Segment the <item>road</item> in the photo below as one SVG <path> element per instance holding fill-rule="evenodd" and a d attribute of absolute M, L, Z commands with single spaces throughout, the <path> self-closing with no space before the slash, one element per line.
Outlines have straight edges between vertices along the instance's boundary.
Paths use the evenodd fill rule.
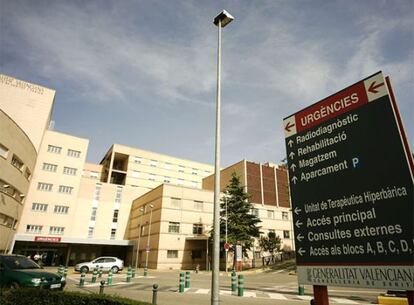
<path fill-rule="evenodd" d="M 211 273 L 205 272 L 196 273 L 191 271 L 190 287 L 183 293 L 178 293 L 179 271 L 158 271 L 150 270 L 147 277 L 142 276 L 142 268 L 130 283 L 126 283 L 126 272 L 114 275 L 112 286 L 105 286 L 104 293 L 117 295 L 151 303 L 153 284 L 159 284 L 157 305 L 181 305 L 185 304 L 198 305 L 210 305 L 210 299 Z M 296 275 L 283 271 L 244 272 L 244 297 L 239 297 L 231 294 L 231 279 L 230 274 L 220 273 L 220 303 L 231 305 L 252 304 L 293 305 L 308 305 L 312 296 L 312 286 L 305 286 L 305 295 L 299 297 Z M 381 290 L 358 289 L 332 286 L 329 290 L 330 304 L 334 305 L 357 304 L 376 304 L 378 295 L 385 292 Z M 86 275 L 85 288 L 78 287 L 80 274 L 70 272 L 67 278 L 67 291 L 83 291 L 89 293 L 99 293 L 99 281 L 108 279 L 106 274 L 94 284 L 91 283 L 91 274 Z"/>

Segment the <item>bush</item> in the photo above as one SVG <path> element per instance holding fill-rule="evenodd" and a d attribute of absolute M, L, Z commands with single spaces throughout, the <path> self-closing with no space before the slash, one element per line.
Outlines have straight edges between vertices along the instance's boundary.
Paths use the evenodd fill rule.
<path fill-rule="evenodd" d="M 107 295 L 91 294 L 76 292 L 53 291 L 42 289 L 22 289 L 14 290 L 12 289 L 4 292 L 2 297 L 0 297 L 0 304 L 3 305 L 147 305 L 150 303 L 147 303 L 119 297 Z"/>

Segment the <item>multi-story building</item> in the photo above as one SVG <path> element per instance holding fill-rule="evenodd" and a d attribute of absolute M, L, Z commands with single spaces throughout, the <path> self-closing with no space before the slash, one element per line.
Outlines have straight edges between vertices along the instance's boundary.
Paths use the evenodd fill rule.
<path fill-rule="evenodd" d="M 213 198 L 214 176 L 210 176 L 203 179 L 203 190 L 164 184 L 148 192 L 134 201 L 131 210 L 129 228 L 127 238 L 135 243 L 132 255 L 132 262 L 140 266 L 159 269 L 191 269 L 198 265 L 203 269 L 208 268 L 210 259 L 208 240 L 212 226 L 213 218 Z M 232 173 L 236 173 L 240 178 L 246 190 L 251 196 L 252 210 L 261 220 L 261 233 L 275 232 L 282 240 L 282 250 L 289 252 L 293 249 L 291 215 L 287 181 L 287 171 L 282 167 L 269 164 L 262 165 L 243 160 L 221 171 L 221 191 L 229 184 Z M 263 252 L 256 241 L 248 258 L 244 259 L 244 266 L 252 266 L 256 262 L 260 263 Z M 233 262 L 230 256 L 229 265 Z M 226 262 L 223 258 L 222 265 Z"/>
<path fill-rule="evenodd" d="M 4 75 L 0 73 L 0 198 L 1 202 L 0 209 L 0 253 L 9 251 L 21 216 L 23 207 L 33 173 L 39 146 L 45 130 L 49 124 L 51 112 L 54 100 L 55 91 L 47 88 L 26 82 Z"/>

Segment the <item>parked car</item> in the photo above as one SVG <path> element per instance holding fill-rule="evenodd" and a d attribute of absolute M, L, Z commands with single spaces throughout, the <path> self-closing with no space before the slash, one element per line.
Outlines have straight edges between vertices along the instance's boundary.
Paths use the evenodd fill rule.
<path fill-rule="evenodd" d="M 0 254 L 0 285 L 4 287 L 18 288 L 21 287 L 38 287 L 50 289 L 63 289 L 66 283 L 65 279 L 58 274 L 46 271 L 40 266 L 30 259 L 21 255 L 10 255 Z"/>
<path fill-rule="evenodd" d="M 98 268 L 98 269 L 102 267 L 103 271 L 107 271 L 112 270 L 113 273 L 117 273 L 119 271 L 123 269 L 123 260 L 120 259 L 115 257 L 99 257 L 89 262 L 85 262 L 81 263 L 75 265 L 75 271 L 84 272 L 86 273 L 96 268 Z"/>

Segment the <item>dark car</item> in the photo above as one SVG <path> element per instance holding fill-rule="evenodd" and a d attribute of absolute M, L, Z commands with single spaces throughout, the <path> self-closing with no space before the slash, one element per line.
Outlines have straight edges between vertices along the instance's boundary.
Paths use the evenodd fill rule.
<path fill-rule="evenodd" d="M 66 283 L 62 276 L 55 273 L 45 271 L 45 270 L 33 261 L 24 256 L 18 255 L 0 255 L 0 286 L 15 288 L 24 287 L 37 287 L 49 289 L 63 289 Z"/>

